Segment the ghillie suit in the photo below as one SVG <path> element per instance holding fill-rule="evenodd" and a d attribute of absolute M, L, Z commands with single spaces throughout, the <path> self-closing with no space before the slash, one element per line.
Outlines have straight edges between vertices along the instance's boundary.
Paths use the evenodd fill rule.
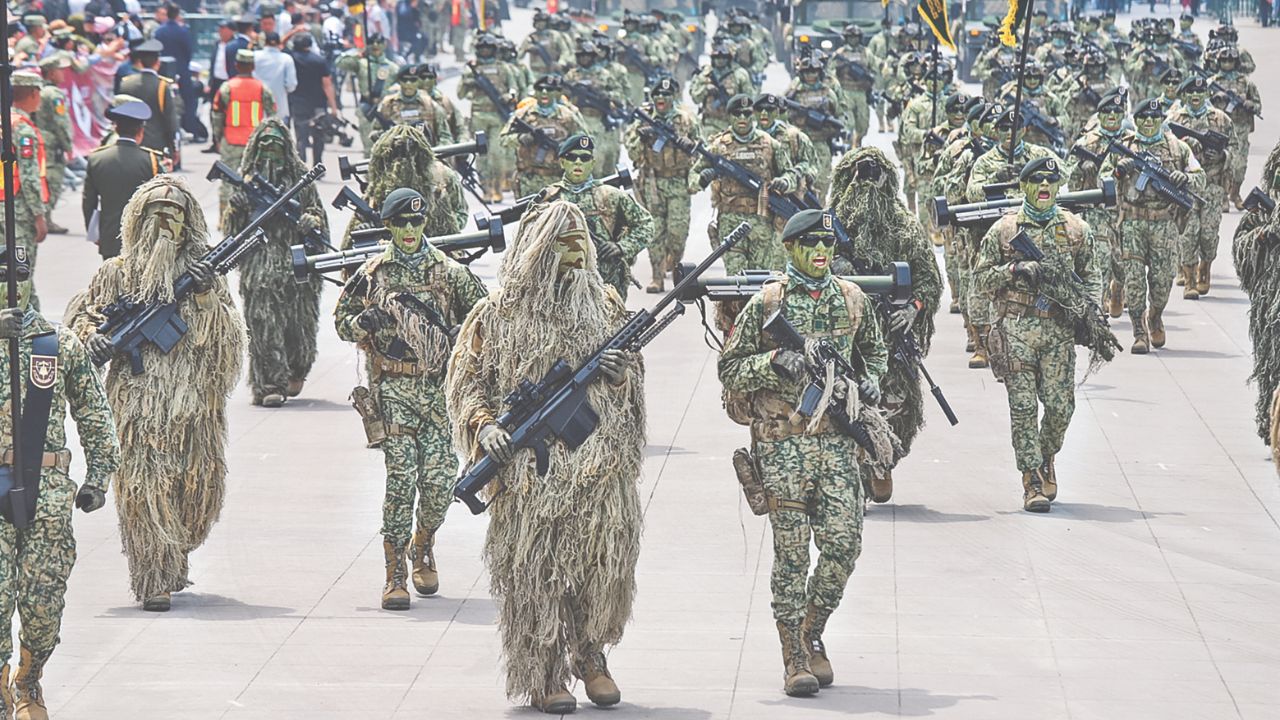
<path fill-rule="evenodd" d="M 843 259 L 858 265 L 865 263 L 868 270 L 878 272 L 891 262 L 901 261 L 910 264 L 912 280 L 912 299 L 920 308 L 910 327 L 922 352 L 927 354 L 935 331 L 934 316 L 942 297 L 942 280 L 932 248 L 918 219 L 900 202 L 897 172 L 882 150 L 867 146 L 846 154 L 837 164 L 832 187 L 838 190 L 832 202 L 835 213 L 849 233 L 852 244 L 852 256 Z M 891 357 L 888 370 L 880 385 L 883 397 L 880 405 L 888 412 L 889 422 L 905 453 L 909 452 L 914 439 L 924 424 L 923 395 L 914 368 L 893 356 L 893 338 L 887 327 L 887 317 L 881 312 L 879 319 Z M 856 179 L 854 169 L 857 162 L 872 160 L 882 168 L 879 182 Z M 841 273 L 848 271 L 837 265 L 834 269 Z"/>
<path fill-rule="evenodd" d="M 318 228 L 326 239 L 329 235 L 327 217 L 313 183 L 306 187 L 296 198 L 303 211 L 301 223 L 296 226 L 279 215 L 265 224 L 267 243 L 247 255 L 240 267 L 240 291 L 249 338 L 249 378 L 254 404 L 262 404 L 265 397 L 272 405 L 298 393 L 315 360 L 322 278 L 314 274 L 307 283 L 297 283 L 292 280 L 290 246 L 302 243 L 307 232 Z M 306 172 L 287 126 L 273 116 L 264 120 L 249 138 L 239 172 L 246 179 L 256 172 L 281 191 L 295 184 Z M 236 234 L 252 221 L 256 210 L 241 189 L 232 194 L 220 224 L 226 234 Z M 275 145 L 275 150 L 265 149 L 266 145 Z"/>
<path fill-rule="evenodd" d="M 597 429 L 577 450 L 569 451 L 558 441 L 551 442 L 549 473 L 539 478 L 531 452 L 521 452 L 496 477 L 484 555 L 491 574 L 491 588 L 499 606 L 499 625 L 507 674 L 506 691 L 511 699 L 546 696 L 567 684 L 571 671 L 581 677 L 603 659 L 604 647 L 618 643 L 632 610 L 642 517 L 637 488 L 646 436 L 642 368 L 635 362 L 618 385 L 603 379 L 589 388 L 589 402 L 601 418 Z M 450 364 L 446 393 L 456 449 L 469 460 L 479 456 L 478 431 L 506 409 L 501 401 L 521 380 L 540 380 L 558 357 L 575 367 L 625 323 L 625 307 L 597 275 L 595 254 L 581 210 L 568 202 L 536 207 L 524 220 L 498 271 L 501 288 L 477 304 L 462 328 Z M 574 235 L 586 252 L 583 267 L 557 279 L 557 237 Z"/>
<path fill-rule="evenodd" d="M 137 600 L 145 600 L 187 587 L 188 554 L 205 541 L 221 510 L 225 489 L 226 400 L 236 386 L 246 345 L 245 328 L 224 277 L 217 277 L 211 292 L 189 296 L 179 304 L 179 314 L 189 326 L 187 334 L 168 355 L 148 346 L 141 350 L 145 371 L 135 376 L 123 357 L 112 361 L 106 377 L 106 391 L 114 414 L 122 451 L 121 464 L 113 479 L 123 547 L 129 562 L 132 589 Z M 184 180 L 174 175 L 160 175 L 141 186 L 125 208 L 122 221 L 122 254 L 105 262 L 91 281 L 83 310 L 73 320 L 73 329 L 86 341 L 104 319 L 101 309 L 124 295 L 139 301 L 172 301 L 174 280 L 208 251 L 205 217 Z M 158 204 L 176 206 L 186 214 L 182 227 L 164 226 L 149 210 Z"/>
<path fill-rule="evenodd" d="M 1267 212 L 1260 208 L 1244 215 L 1237 228 L 1233 242 L 1233 259 L 1241 287 L 1250 299 L 1249 316 L 1249 332 L 1253 347 L 1254 366 L 1251 379 L 1257 385 L 1256 420 L 1258 434 L 1266 442 L 1270 442 L 1272 430 L 1270 413 L 1273 396 L 1280 385 L 1280 314 L 1280 251 L 1280 211 Z M 1262 172 L 1262 187 L 1274 194 L 1275 180 L 1280 170 L 1280 144 L 1271 151 Z"/>
<path fill-rule="evenodd" d="M 371 152 L 366 175 L 368 181 L 363 198 L 376 213 L 390 192 L 400 187 L 412 188 L 423 195 L 432 209 L 425 232 L 428 237 L 461 232 L 468 220 L 468 208 L 461 181 L 456 172 L 435 157 L 426 136 L 418 128 L 401 124 L 388 130 L 379 137 Z M 343 250 L 352 246 L 350 231 L 368 226 L 359 216 L 352 218 L 341 243 Z"/>

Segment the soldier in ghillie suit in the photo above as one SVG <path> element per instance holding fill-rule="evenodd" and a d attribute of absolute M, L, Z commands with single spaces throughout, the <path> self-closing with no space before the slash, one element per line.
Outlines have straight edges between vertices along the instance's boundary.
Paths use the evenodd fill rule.
<path fill-rule="evenodd" d="M 563 173 L 561 180 L 545 188 L 539 198 L 539 202 L 565 200 L 574 203 L 583 211 L 595 249 L 602 278 L 625 300 L 628 288 L 632 282 L 631 268 L 639 253 L 649 247 L 653 234 L 654 225 L 652 216 L 625 191 L 599 182 L 593 177 L 595 145 L 590 136 L 579 134 L 566 139 L 559 148 L 559 158 Z"/>
<path fill-rule="evenodd" d="M 422 131 L 412 126 L 400 125 L 385 132 L 375 144 L 366 173 L 367 183 L 364 193 L 365 200 L 376 212 L 390 192 L 398 187 L 411 187 L 423 193 L 431 210 L 424 233 L 430 237 L 460 232 L 468 221 L 467 204 L 460 178 L 452 168 L 435 157 L 430 145 Z M 355 216 L 350 221 L 341 245 L 344 249 L 351 247 L 350 231 L 369 225 L 369 220 Z"/>
<path fill-rule="evenodd" d="M 498 272 L 501 288 L 479 303 L 464 323 L 451 359 L 446 388 L 456 450 L 469 460 L 486 453 L 504 464 L 491 487 L 490 519 L 484 554 L 497 604 L 508 697 L 527 699 L 546 714 L 572 712 L 577 703 L 566 687 L 573 676 L 580 678 L 591 701 L 600 707 L 616 704 L 622 697 L 606 666 L 604 649 L 619 642 L 632 610 L 642 517 L 637 488 L 645 442 L 644 393 L 640 358 L 612 349 L 600 359 L 606 378 L 587 389 L 590 403 L 600 417 L 598 428 L 575 450 L 553 439 L 549 444 L 549 473 L 539 478 L 531 452 L 513 453 L 507 431 L 494 421 L 503 410 L 502 400 L 520 381 L 541 378 L 558 358 L 576 366 L 626 323 L 626 308 L 596 271 L 596 256 L 582 212 L 569 202 L 555 202 L 530 209 Z"/>
<path fill-rule="evenodd" d="M 1056 199 L 1064 177 L 1058 160 L 1043 158 L 1028 163 L 1018 177 L 1025 200 L 1020 211 L 1002 216 L 985 235 L 975 270 L 975 282 L 994 293 L 997 319 L 991 335 L 992 371 L 1007 387 L 1015 461 L 1022 477 L 1024 511 L 1048 512 L 1058 490 L 1054 459 L 1061 448 L 1074 408 L 1076 343 L 1092 350 L 1091 368 L 1112 357 L 1119 344 L 1106 328 L 1097 300 L 1101 291 L 1101 269 L 1106 250 L 1099 251 L 1089 226 L 1076 215 L 1057 206 Z M 1013 239 L 1023 232 L 1045 255 L 1041 261 L 1032 260 L 1011 247 Z"/>
<path fill-rule="evenodd" d="M 41 470 L 27 475 L 28 494 L 38 476 L 40 489 L 30 525 L 20 530 L 13 524 L 12 503 L 17 501 L 6 484 L 0 494 L 0 662 L 0 718 L 48 719 L 40 678 L 58 642 L 68 578 L 77 557 L 71 517 L 73 505 L 88 513 L 103 507 L 110 476 L 119 462 L 119 447 L 105 391 L 83 345 L 71 330 L 50 324 L 30 304 L 32 288 L 24 249 L 17 247 L 18 306 L 0 310 L 0 339 L 19 338 L 21 375 L 25 379 L 22 399 L 24 444 L 40 436 L 45 457 L 36 463 Z M 66 446 L 66 419 L 68 410 L 75 422 L 88 467 L 84 484 L 78 489 L 68 474 L 72 453 Z M 16 608 L 21 618 L 21 661 L 12 676 L 9 661 L 13 654 L 12 618 Z M 10 389 L 7 382 L 0 390 L 0 402 L 5 410 L 0 419 L 0 436 L 11 439 Z M 30 408 L 36 405 L 40 394 L 50 395 L 47 416 L 36 425 Z M 7 252 L 0 248 L 0 285 L 7 280 Z M 9 377 L 11 357 L 7 352 L 0 354 L 0 374 Z M 13 472 L 12 450 L 4 449 L 2 461 L 6 471 Z"/>
<path fill-rule="evenodd" d="M 840 431 L 823 408 L 808 422 L 795 412 L 814 360 L 803 352 L 777 347 L 763 324 L 779 311 L 807 341 L 819 339 L 831 343 L 850 364 L 861 364 L 861 376 L 838 379 L 828 401 L 844 406 L 852 417 L 869 422 L 880 415 L 873 405 L 879 400 L 879 383 L 886 370 L 887 355 L 872 303 L 856 285 L 830 274 L 835 242 L 825 212 L 807 209 L 793 216 L 784 229 L 783 240 L 789 258 L 784 279 L 767 285 L 739 313 L 719 361 L 719 376 L 727 392 L 745 394 L 748 410 L 732 419 L 750 424 L 757 474 L 769 498 L 769 518 L 773 529 L 772 606 L 782 645 L 785 693 L 795 696 L 812 695 L 835 680 L 822 638 L 827 620 L 840 602 L 861 548 L 864 498 L 859 475 L 859 448 L 854 439 Z M 893 455 L 891 436 L 876 444 L 880 456 Z M 812 539 L 821 553 L 811 576 L 809 547 Z M 877 436 L 892 435 L 881 417 Z"/>
<path fill-rule="evenodd" d="M 147 611 L 168 611 L 171 593 L 188 587 L 188 555 L 205 541 L 222 508 L 225 491 L 226 402 L 237 382 L 246 345 L 245 328 L 226 281 L 201 257 L 208 251 L 206 223 L 200 204 L 181 178 L 162 174 L 142 185 L 125 208 L 122 221 L 122 254 L 105 262 L 90 283 L 84 305 L 70 321 L 97 361 L 112 358 L 111 341 L 95 331 L 104 320 L 102 308 L 124 296 L 143 302 L 172 301 L 175 279 L 190 271 L 197 291 L 179 304 L 179 313 L 190 329 L 171 352 L 164 354 L 152 347 L 142 348 L 143 373 L 134 375 L 126 358 L 113 357 L 105 381 L 123 453 L 115 481 L 121 538 L 129 562 L 132 591 Z"/>
<path fill-rule="evenodd" d="M 432 209 L 429 200 L 410 188 L 392 190 L 381 206 L 381 218 L 393 238 L 384 252 L 368 261 L 345 285 L 334 316 L 338 334 L 367 353 L 371 389 L 385 434 L 381 442 L 387 475 L 382 528 L 386 575 L 381 604 L 387 610 L 409 609 L 407 554 L 412 566 L 412 580 L 417 593 L 428 596 L 438 591 L 439 579 L 433 551 L 435 539 L 451 501 L 457 463 L 451 447 L 442 385 L 453 332 L 486 292 L 480 280 L 466 267 L 450 259 L 423 239 Z M 414 532 L 415 493 L 417 527 Z"/>
<path fill-rule="evenodd" d="M 652 279 L 645 292 L 658 293 L 663 291 L 666 275 L 682 260 L 689 231 L 691 200 L 687 185 L 687 175 L 693 159 L 669 142 L 654 150 L 658 140 L 657 132 L 643 122 L 634 122 L 624 135 L 624 144 L 636 170 L 635 196 L 640 205 L 650 213 L 654 223 L 653 236 L 649 244 Z M 642 107 L 658 120 L 671 126 L 681 137 L 695 141 L 699 139 L 699 123 L 692 111 L 679 102 L 680 85 L 674 78 L 662 78 L 650 88 L 651 103 Z"/>
<path fill-rule="evenodd" d="M 1270 442 L 1275 453 L 1273 418 L 1270 414 L 1275 393 L 1280 384 L 1280 302 L 1276 302 L 1280 295 L 1280 211 L 1256 207 L 1240 220 L 1233 242 L 1233 259 L 1242 290 L 1249 296 L 1249 332 L 1253 347 L 1254 366 L 1251 378 L 1257 387 L 1256 421 L 1258 434 L 1265 442 Z M 1262 171 L 1260 186 L 1271 198 L 1280 197 L 1280 144 L 1271 151 Z"/>
<path fill-rule="evenodd" d="M 247 255 L 240 266 L 240 290 L 249 340 L 249 378 L 254 404 L 272 408 L 282 406 L 288 397 L 298 396 L 315 359 L 322 278 L 314 275 L 304 284 L 290 280 L 291 246 L 303 243 L 306 234 L 318 229 L 324 238 L 329 238 L 328 219 L 314 185 L 309 185 L 295 198 L 303 210 L 301 223 L 295 226 L 279 215 L 265 223 L 267 243 Z M 266 118 L 250 138 L 238 173 L 245 178 L 258 174 L 282 191 L 296 183 L 306 172 L 288 127 L 277 118 Z M 253 220 L 257 209 L 241 189 L 233 191 L 220 225 L 227 234 L 237 234 Z"/>
<path fill-rule="evenodd" d="M 834 211 L 850 234 L 852 257 L 837 259 L 834 263 L 835 274 L 850 274 L 854 263 L 863 264 L 864 271 L 879 272 L 893 261 L 906 261 L 911 269 L 913 298 L 886 317 L 876 317 L 881 334 L 887 338 L 906 332 L 912 333 L 923 353 L 928 353 L 935 328 L 933 319 L 942 298 L 942 279 L 931 247 L 920 224 L 899 199 L 897 174 L 887 156 L 876 147 L 864 147 L 844 156 L 836 167 L 834 187 L 844 189 L 833 201 Z M 899 360 L 891 363 L 880 383 L 882 408 L 905 453 L 924 424 L 923 395 L 915 369 Z M 877 474 L 870 466 L 863 466 L 862 475 L 874 502 L 887 502 L 892 494 L 892 477 L 888 470 Z"/>

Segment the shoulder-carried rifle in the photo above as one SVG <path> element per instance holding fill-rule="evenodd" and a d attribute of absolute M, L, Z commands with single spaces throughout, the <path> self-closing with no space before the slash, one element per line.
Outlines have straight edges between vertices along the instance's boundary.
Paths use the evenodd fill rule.
<path fill-rule="evenodd" d="M 565 87 L 571 96 L 574 103 L 580 107 L 589 108 L 599 114 L 606 129 L 613 129 L 622 125 L 630 118 L 630 112 L 595 88 L 582 82 L 566 82 Z"/>
<path fill-rule="evenodd" d="M 215 161 L 207 174 L 206 179 L 212 181 L 222 180 L 233 185 L 243 193 L 251 206 L 251 214 L 261 214 L 273 205 L 285 192 L 275 186 L 259 173 L 255 173 L 247 178 L 243 177 L 220 160 Z M 300 203 L 294 198 L 289 198 L 277 213 L 290 225 L 296 227 L 300 225 L 304 212 Z M 303 241 L 309 252 L 318 252 L 326 248 L 332 249 L 327 235 L 320 228 L 315 228 L 304 234 Z"/>
<path fill-rule="evenodd" d="M 1276 206 L 1276 202 L 1260 187 L 1255 186 L 1247 195 L 1242 204 L 1245 210 L 1249 212 L 1261 211 L 1266 212 L 1272 212 Z"/>
<path fill-rule="evenodd" d="M 1229 137 L 1222 133 L 1212 130 L 1198 131 L 1175 122 L 1168 122 L 1167 126 L 1174 135 L 1183 140 L 1194 139 L 1205 149 L 1220 153 L 1225 152 L 1229 143 Z"/>
<path fill-rule="evenodd" d="M 362 223 L 381 223 L 380 214 L 370 206 L 367 202 L 348 186 L 344 186 L 332 202 L 331 206 L 340 210 L 351 208 Z"/>
<path fill-rule="evenodd" d="M 474 61 L 468 64 L 472 72 L 472 78 L 476 85 L 494 106 L 502 121 L 506 122 L 512 115 L 513 107 L 488 77 L 482 73 L 478 72 Z"/>
<path fill-rule="evenodd" d="M 691 284 L 726 252 L 749 233 L 749 225 L 743 222 L 729 234 L 722 243 L 651 310 L 640 310 L 632 313 L 625 325 L 575 369 L 563 360 L 557 360 L 543 378 L 536 383 L 525 379 L 503 400 L 508 409 L 495 421 L 509 433 L 512 451 L 530 450 L 534 453 L 538 475 L 545 475 L 550 469 L 550 444 L 559 440 L 569 451 L 580 447 L 595 430 L 600 418 L 589 403 L 588 389 L 602 374 L 601 357 L 608 349 L 638 352 L 684 312 L 684 305 L 677 301 Z M 497 475 L 503 464 L 486 453 L 466 468 L 455 486 L 454 495 L 475 514 L 483 513 L 487 505 L 477 496 Z"/>
<path fill-rule="evenodd" d="M 802 117 L 806 126 L 811 129 L 831 133 L 838 137 L 842 137 L 847 134 L 844 123 L 836 116 L 816 108 L 805 105 L 787 97 L 781 97 L 782 102 L 788 110 Z"/>
<path fill-rule="evenodd" d="M 931 210 L 938 228 L 953 225 L 959 227 L 972 227 L 988 225 L 1005 214 L 1017 211 L 1025 201 L 1022 196 L 1007 198 L 1003 197 L 982 202 L 950 205 L 944 196 L 936 196 L 933 201 Z M 1100 188 L 1064 193 L 1058 196 L 1057 205 L 1077 213 L 1088 206 L 1115 207 L 1117 198 L 1114 178 L 1103 178 Z"/>
<path fill-rule="evenodd" d="M 548 154 L 557 155 L 559 148 L 559 143 L 543 130 L 532 125 L 519 116 L 513 116 L 510 121 L 512 130 L 517 134 L 530 136 L 537 146 L 534 162 L 540 165 L 545 162 Z"/>
<path fill-rule="evenodd" d="M 1136 165 L 1138 175 L 1134 186 L 1140 193 L 1150 189 L 1186 210 L 1193 209 L 1196 201 L 1204 202 L 1204 198 L 1193 192 L 1184 185 L 1180 186 L 1172 180 L 1170 173 L 1159 158 L 1149 152 L 1133 150 L 1117 140 L 1112 140 L 1105 154 L 1116 153 L 1132 160 Z"/>
<path fill-rule="evenodd" d="M 313 275 L 342 271 L 352 271 L 359 268 L 368 260 L 386 251 L 387 246 L 382 242 L 390 238 L 389 231 L 381 227 L 353 231 L 352 236 L 354 246 L 350 249 L 321 254 L 308 255 L 300 244 L 291 247 L 291 263 L 295 282 L 306 283 Z M 506 250 L 502 220 L 495 219 L 480 231 L 423 238 L 426 242 L 463 264 L 469 264 L 487 251 L 500 252 Z M 469 256 L 453 257 L 465 251 L 477 251 Z"/>
<path fill-rule="evenodd" d="M 150 301 L 123 296 L 101 310 L 106 319 L 96 331 L 110 339 L 116 356 L 124 355 L 129 358 L 132 374 L 137 375 L 144 372 L 142 350 L 149 345 L 167 355 L 188 332 L 188 325 L 179 314 L 179 304 L 195 292 L 196 282 L 188 270 L 175 279 L 173 291 L 174 300 L 170 302 Z M 211 265 L 215 273 L 221 275 L 230 271 L 250 252 L 267 241 L 262 225 L 276 214 L 283 211 L 286 205 L 306 187 L 317 180 L 325 171 L 323 164 L 317 164 L 294 185 L 282 192 L 275 202 L 261 212 L 238 234 L 226 238 L 200 259 Z"/>
<path fill-rule="evenodd" d="M 473 217 L 478 229 L 485 230 L 493 221 L 499 221 L 504 224 L 509 225 L 520 220 L 529 207 L 540 197 L 541 191 L 518 199 L 515 204 L 492 215 L 477 213 Z M 601 179 L 599 183 L 621 189 L 626 189 L 632 187 L 633 181 L 629 168 L 618 168 L 615 174 Z"/>

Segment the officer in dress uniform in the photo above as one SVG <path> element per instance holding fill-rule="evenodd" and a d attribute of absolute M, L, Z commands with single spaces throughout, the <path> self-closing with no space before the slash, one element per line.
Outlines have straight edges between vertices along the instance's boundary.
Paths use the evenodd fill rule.
<path fill-rule="evenodd" d="M 121 250 L 120 226 L 123 209 L 136 189 L 148 180 L 164 171 L 163 157 L 159 152 L 139 145 L 145 133 L 145 124 L 151 117 L 151 111 L 146 103 L 137 100 L 124 103 L 107 111 L 107 117 L 114 121 L 117 138 L 115 142 L 95 149 L 89 156 L 83 191 L 82 208 L 84 219 L 92 239 L 96 239 L 100 254 L 104 260 L 117 256 Z M 95 214 L 97 233 L 93 234 Z"/>

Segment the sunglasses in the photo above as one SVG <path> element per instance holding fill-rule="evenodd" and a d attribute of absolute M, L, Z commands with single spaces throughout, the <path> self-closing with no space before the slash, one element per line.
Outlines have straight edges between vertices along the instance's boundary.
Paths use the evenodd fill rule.
<path fill-rule="evenodd" d="M 1028 181 L 1034 184 L 1039 184 L 1047 182 L 1051 184 L 1059 181 L 1061 177 L 1057 174 L 1047 173 L 1034 173 L 1028 177 Z"/>
<path fill-rule="evenodd" d="M 744 110 L 739 110 L 731 112 L 730 115 L 734 117 L 738 117 L 742 118 L 751 117 L 754 113 L 754 111 L 750 109 Z"/>
<path fill-rule="evenodd" d="M 835 245 L 835 239 L 833 235 L 823 235 L 809 234 L 797 238 L 797 241 L 801 246 L 811 248 L 819 246 L 827 247 L 831 247 Z"/>
<path fill-rule="evenodd" d="M 414 224 L 422 222 L 424 216 L 416 215 L 399 215 L 394 217 L 387 221 L 388 225 L 398 228 L 404 228 Z"/>
<path fill-rule="evenodd" d="M 589 153 L 584 153 L 577 152 L 566 154 L 563 158 L 570 162 L 590 162 L 595 157 Z"/>

